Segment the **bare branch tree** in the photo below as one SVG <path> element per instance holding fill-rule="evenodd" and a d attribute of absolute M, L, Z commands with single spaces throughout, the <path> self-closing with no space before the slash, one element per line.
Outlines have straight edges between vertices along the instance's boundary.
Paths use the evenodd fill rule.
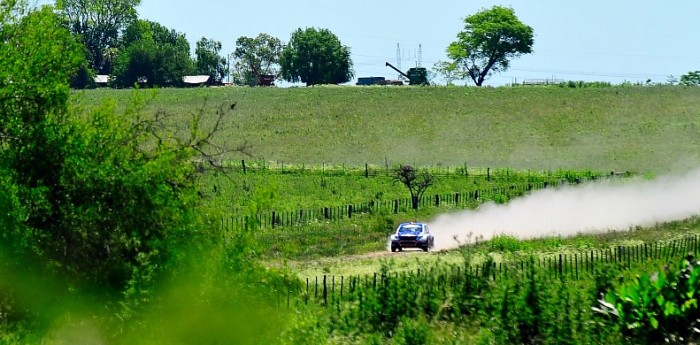
<path fill-rule="evenodd" d="M 395 169 L 393 178 L 395 182 L 400 182 L 408 188 L 411 195 L 412 206 L 413 210 L 418 210 L 419 202 L 420 199 L 429 186 L 433 185 L 435 181 L 432 175 L 426 170 L 419 171 L 410 165 L 402 165 Z"/>

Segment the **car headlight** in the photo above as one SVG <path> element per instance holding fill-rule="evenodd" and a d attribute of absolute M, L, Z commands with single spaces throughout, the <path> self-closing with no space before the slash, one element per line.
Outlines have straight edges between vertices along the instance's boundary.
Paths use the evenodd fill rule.
<path fill-rule="evenodd" d="M 397 235 L 394 234 L 390 236 L 390 239 L 393 240 L 398 240 L 398 239 Z"/>

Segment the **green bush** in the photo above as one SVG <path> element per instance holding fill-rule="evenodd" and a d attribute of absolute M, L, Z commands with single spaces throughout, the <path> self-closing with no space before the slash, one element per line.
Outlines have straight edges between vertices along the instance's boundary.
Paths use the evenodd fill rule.
<path fill-rule="evenodd" d="M 667 267 L 651 275 L 643 274 L 630 283 L 625 284 L 606 294 L 594 310 L 602 315 L 607 317 L 611 322 L 620 324 L 624 335 L 636 343 L 689 343 L 700 338 L 700 332 L 698 328 L 700 321 L 700 309 L 697 304 L 700 297 L 700 261 L 690 256 L 675 267 Z"/>
<path fill-rule="evenodd" d="M 431 325 L 425 321 L 422 317 L 415 319 L 410 319 L 406 318 L 402 319 L 400 324 L 394 336 L 394 343 L 398 345 L 421 345 L 430 344 L 431 336 Z"/>
<path fill-rule="evenodd" d="M 500 234 L 491 238 L 488 242 L 491 251 L 500 252 L 515 252 L 523 249 L 523 242 L 516 237 L 511 235 Z"/>

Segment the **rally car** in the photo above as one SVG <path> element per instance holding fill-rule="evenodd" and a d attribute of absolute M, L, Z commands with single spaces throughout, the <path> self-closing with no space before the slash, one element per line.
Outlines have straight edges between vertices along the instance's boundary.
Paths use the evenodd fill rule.
<path fill-rule="evenodd" d="M 427 224 L 415 222 L 406 222 L 399 225 L 396 230 L 395 233 L 390 236 L 390 247 L 392 252 L 401 251 L 405 248 L 419 248 L 426 252 L 433 248 L 434 242 L 434 238 L 432 234 L 431 235 Z"/>

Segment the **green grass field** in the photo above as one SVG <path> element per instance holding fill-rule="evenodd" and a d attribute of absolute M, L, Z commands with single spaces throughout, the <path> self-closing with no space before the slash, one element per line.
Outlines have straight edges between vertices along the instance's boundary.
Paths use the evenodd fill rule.
<path fill-rule="evenodd" d="M 75 104 L 87 109 L 107 99 L 114 99 L 122 108 L 136 92 L 147 99 L 145 113 L 165 112 L 180 127 L 185 127 L 190 115 L 202 111 L 213 114 L 220 106 L 227 110 L 234 101 L 237 106 L 228 115 L 219 137 L 230 147 L 247 140 L 252 143 L 252 156 L 227 155 L 228 175 L 211 176 L 203 181 L 208 211 L 221 219 L 263 212 L 288 212 L 408 197 L 408 192 L 386 175 L 386 171 L 399 164 L 415 164 L 439 174 L 438 182 L 427 191 L 427 195 L 496 187 L 510 183 L 544 179 L 555 180 L 552 170 L 571 169 L 577 174 L 629 171 L 653 175 L 696 167 L 700 162 L 700 88 L 622 86 L 591 88 L 550 87 L 481 88 L 455 87 L 403 87 L 221 88 L 142 90 L 137 91 L 102 89 L 77 92 Z M 258 238 L 266 243 L 260 253 L 273 260 L 302 259 L 310 262 L 324 256 L 355 255 L 383 249 L 382 240 L 397 222 L 414 218 L 429 219 L 450 209 L 433 208 L 418 213 L 367 215 L 335 223 L 317 223 L 299 228 L 260 231 Z M 498 179 L 488 182 L 484 177 L 488 166 Z M 378 175 L 363 178 L 365 164 Z M 240 161 L 247 160 L 249 172 L 243 175 Z M 459 171 L 466 166 L 472 172 L 468 177 Z M 267 170 L 250 169 L 264 166 Z"/>
<path fill-rule="evenodd" d="M 224 128 L 223 140 L 232 146 L 247 140 L 251 142 L 254 159 L 279 163 L 374 165 L 416 164 L 422 166 L 463 166 L 542 170 L 565 169 L 608 171 L 661 172 L 695 167 L 700 161 L 700 88 L 666 86 L 620 86 L 596 88 L 567 88 L 552 87 L 481 88 L 457 87 L 361 87 L 168 89 L 158 90 L 147 106 L 148 112 L 162 110 L 184 121 L 188 115 L 204 107 L 210 111 L 222 105 L 227 108 L 234 102 L 238 103 Z M 91 90 L 78 93 L 77 103 L 89 106 L 107 98 L 113 98 L 125 105 L 132 90 Z M 229 156 L 233 161 L 249 157 Z M 151 94 L 152 90 L 141 90 L 145 94 Z"/>
<path fill-rule="evenodd" d="M 162 113 L 172 115 L 170 124 L 186 129 L 191 114 L 235 106 L 219 134 L 222 142 L 232 147 L 246 140 L 253 144 L 252 157 L 232 154 L 224 158 L 225 171 L 203 176 L 201 190 L 204 206 L 196 211 L 211 217 L 210 226 L 221 231 L 222 262 L 198 257 L 192 268 L 212 280 L 201 283 L 211 293 L 200 296 L 208 306 L 190 305 L 188 295 L 188 275 L 178 275 L 171 294 L 152 296 L 179 307 L 154 310 L 155 320 L 164 318 L 175 339 L 190 326 L 202 337 L 239 332 L 238 327 L 259 319 L 276 341 L 286 344 L 446 344 L 581 343 L 614 344 L 643 339 L 653 327 L 637 327 L 640 333 L 626 339 L 630 324 L 600 317 L 591 310 L 601 296 L 669 264 L 667 256 L 634 258 L 609 263 L 607 258 L 579 275 L 579 261 L 564 275 L 544 266 L 525 270 L 518 263 L 603 249 L 680 239 L 700 234 L 699 217 L 625 231 L 520 240 L 506 234 L 496 234 L 490 241 L 443 252 L 388 253 L 384 247 L 387 234 L 402 220 L 431 220 L 439 214 L 477 207 L 488 199 L 504 204 L 511 196 L 493 190 L 542 182 L 576 181 L 609 176 L 611 171 L 648 178 L 697 167 L 700 163 L 700 88 L 623 86 L 579 89 L 556 87 L 481 88 L 411 87 L 220 88 L 144 90 L 134 91 L 152 99 L 144 105 L 146 114 Z M 240 230 L 224 226 L 227 217 L 337 206 L 369 201 L 385 201 L 409 196 L 404 186 L 394 184 L 385 172 L 399 164 L 413 164 L 439 175 L 436 184 L 427 191 L 427 195 L 478 190 L 495 191 L 461 205 L 422 205 L 419 211 L 368 211 L 346 218 L 317 220 L 288 226 L 256 225 Z M 134 90 L 92 90 L 77 92 L 73 105 L 86 110 L 107 99 L 115 99 L 117 107 L 125 108 Z M 0 342 L 22 343 L 22 329 L 0 330 Z M 248 292 L 260 290 L 259 297 L 271 307 L 254 312 Z M 237 288 L 221 288 L 250 275 L 245 297 L 236 295 Z M 665 304 L 672 318 L 657 320 L 663 327 L 683 321 Z M 498 262 L 499 278 L 483 270 Z M 673 261 L 687 255 L 673 246 Z M 365 164 L 376 171 L 373 176 L 363 176 Z M 246 159 L 249 171 L 244 174 L 240 161 Z M 122 337 L 140 339 L 142 332 Z M 678 284 L 668 280 L 671 291 Z"/>

